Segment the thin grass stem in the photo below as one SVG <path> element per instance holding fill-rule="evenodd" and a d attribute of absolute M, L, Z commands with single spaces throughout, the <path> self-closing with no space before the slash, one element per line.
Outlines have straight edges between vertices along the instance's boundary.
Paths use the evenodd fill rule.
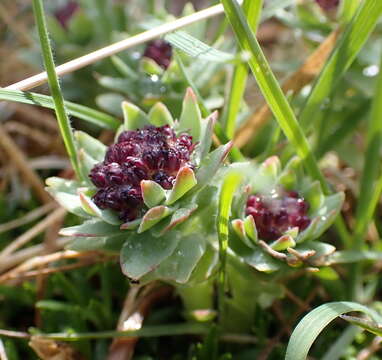
<path fill-rule="evenodd" d="M 42 0 L 33 0 L 33 6 L 35 18 L 39 35 L 43 58 L 47 74 L 48 81 L 55 107 L 56 114 L 61 134 L 72 165 L 78 177 L 81 178 L 81 174 L 78 161 L 76 148 L 69 118 L 65 109 L 63 96 L 61 92 L 57 75 L 55 69 L 52 51 L 49 40 L 47 27 Z"/>

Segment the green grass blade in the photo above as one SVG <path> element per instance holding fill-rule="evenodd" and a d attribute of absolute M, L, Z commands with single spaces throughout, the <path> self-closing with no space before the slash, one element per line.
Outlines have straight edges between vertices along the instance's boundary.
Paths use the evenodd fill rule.
<path fill-rule="evenodd" d="M 237 173 L 230 173 L 225 177 L 219 196 L 219 205 L 218 224 L 217 224 L 219 239 L 219 252 L 220 268 L 218 282 L 218 303 L 220 318 L 223 316 L 224 312 L 225 283 L 226 259 L 228 246 L 229 232 L 229 221 L 231 209 L 231 206 L 234 194 L 242 179 L 241 175 Z"/>
<path fill-rule="evenodd" d="M 320 108 L 324 101 L 334 89 L 340 79 L 352 63 L 373 30 L 382 12 L 382 1 L 374 0 L 363 0 L 351 22 L 347 25 L 343 34 L 338 41 L 338 45 L 336 46 L 317 79 L 304 107 L 303 108 L 300 117 L 300 123 L 304 128 L 312 125 L 316 115 L 320 112 Z"/>
<path fill-rule="evenodd" d="M 375 185 L 381 173 L 380 158 L 380 152 L 382 144 L 382 71 L 380 71 L 378 77 L 373 100 L 369 123 L 367 138 L 367 148 L 364 159 L 364 164 L 360 186 L 360 195 L 356 213 L 355 238 L 354 245 L 356 250 L 361 248 L 363 239 L 367 226 L 371 219 L 373 213 L 375 209 L 372 203 L 372 199 L 375 193 Z M 382 58 L 381 56 L 380 69 L 382 69 Z M 381 194 L 377 194 L 378 198 Z"/>
<path fill-rule="evenodd" d="M 69 118 L 65 110 L 63 96 L 61 92 L 54 64 L 52 51 L 50 45 L 42 0 L 33 0 L 33 9 L 38 31 L 43 58 L 48 78 L 48 82 L 54 103 L 56 115 L 63 140 L 71 162 L 78 178 L 81 178 L 81 174 L 77 156 L 77 152 L 71 127 Z"/>
<path fill-rule="evenodd" d="M 252 54 L 252 58 L 249 60 L 249 64 L 263 95 L 285 135 L 294 147 L 299 155 L 303 160 L 307 170 L 312 177 L 320 182 L 325 192 L 329 192 L 328 186 L 318 167 L 317 163 L 311 151 L 307 140 L 293 112 L 291 107 L 283 93 L 262 51 L 258 42 L 250 28 L 246 20 L 242 10 L 235 0 L 222 0 L 227 15 L 239 43 L 243 50 L 247 50 Z"/>
<path fill-rule="evenodd" d="M 382 319 L 374 310 L 360 304 L 352 302 L 333 302 L 324 304 L 315 309 L 310 312 L 302 319 L 294 330 L 288 344 L 285 360 L 306 360 L 310 348 L 315 340 L 324 328 L 333 320 L 344 313 L 356 311 L 362 312 L 368 315 L 376 322 L 380 323 Z"/>
<path fill-rule="evenodd" d="M 358 7 L 361 1 L 357 0 L 343 0 L 340 6 L 340 16 L 342 23 L 346 24 L 350 22 Z"/>
<path fill-rule="evenodd" d="M 115 331 L 105 331 L 89 333 L 77 333 L 73 332 L 65 333 L 58 333 L 40 334 L 42 337 L 52 339 L 66 341 L 76 341 L 88 339 L 104 339 L 118 337 L 134 336 L 145 337 L 173 336 L 186 335 L 195 335 L 208 333 L 210 326 L 204 324 L 192 323 L 186 323 L 182 324 L 170 324 L 145 326 L 137 330 Z"/>
<path fill-rule="evenodd" d="M 233 138 L 236 127 L 236 121 L 241 105 L 247 81 L 248 73 L 248 64 L 240 63 L 236 65 L 233 75 L 230 94 L 227 106 L 227 115 L 225 123 L 225 131 L 229 139 Z M 250 26 L 254 33 L 256 32 L 260 18 L 261 11 L 263 4 L 263 0 L 256 1 L 246 0 L 242 5 Z"/>
<path fill-rule="evenodd" d="M 183 31 L 175 31 L 177 32 L 170 33 L 165 36 L 165 40 L 169 42 L 172 46 L 184 52 L 189 56 L 194 58 L 211 62 L 218 62 L 223 63 L 235 61 L 236 57 L 233 55 L 216 49 L 208 45 Z M 239 56 L 237 59 L 239 60 Z"/>
<path fill-rule="evenodd" d="M 106 129 L 115 130 L 118 128 L 121 123 L 118 119 L 109 115 L 85 106 L 67 101 L 64 102 L 65 106 L 69 114 L 73 116 Z M 54 109 L 54 101 L 52 97 L 31 92 L 24 92 L 16 90 L 0 89 L 0 100 L 10 101 L 40 106 L 45 108 Z"/>
<path fill-rule="evenodd" d="M 358 251 L 362 249 L 364 237 L 368 225 L 371 220 L 381 194 L 381 190 L 382 178 L 380 162 L 380 152 L 382 144 L 382 124 L 381 120 L 382 114 L 382 71 L 380 71 L 378 77 L 375 90 L 370 117 L 367 138 L 367 148 L 364 159 L 364 165 L 360 185 L 360 194 L 356 211 L 356 220 L 354 234 L 352 244 L 352 249 Z M 362 264 L 356 262 L 351 269 L 351 288 L 350 286 L 352 300 L 356 298 L 358 290 L 361 285 L 361 281 Z M 381 58 L 380 66 L 382 66 L 382 56 Z"/>
<path fill-rule="evenodd" d="M 320 170 L 303 131 L 298 122 L 289 103 L 275 77 L 266 59 L 256 38 L 250 28 L 246 20 L 242 10 L 235 0 L 221 0 L 228 18 L 234 31 L 241 48 L 248 51 L 252 54 L 249 64 L 263 95 L 275 117 L 280 127 L 289 141 L 295 149 L 297 153 L 302 160 L 307 171 L 312 178 L 319 181 L 323 190 L 326 194 L 330 194 L 330 189 L 323 176 Z M 338 232 L 344 244 L 348 244 L 350 239 L 344 222 L 342 218 L 338 217 L 335 224 Z"/>

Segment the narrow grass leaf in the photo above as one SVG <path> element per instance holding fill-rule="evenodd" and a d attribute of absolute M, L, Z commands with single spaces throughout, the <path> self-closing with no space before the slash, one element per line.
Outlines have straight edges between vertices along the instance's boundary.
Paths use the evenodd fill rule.
<path fill-rule="evenodd" d="M 359 197 L 356 215 L 356 221 L 354 237 L 354 243 L 356 250 L 361 248 L 363 236 L 372 217 L 375 207 L 372 201 L 376 188 L 375 187 L 376 182 L 381 175 L 380 156 L 380 151 L 382 144 L 382 70 L 379 73 L 375 90 L 375 95 L 373 100 L 367 136 L 367 148 L 364 159 L 364 166 L 361 179 L 360 188 L 360 194 L 363 195 Z M 382 69 L 382 56 L 379 69 Z"/>
<path fill-rule="evenodd" d="M 43 58 L 48 78 L 48 82 L 54 103 L 56 115 L 63 140 L 73 167 L 78 177 L 81 178 L 81 174 L 77 156 L 76 155 L 76 148 L 72 131 L 70 121 L 65 109 L 63 96 L 61 92 L 54 64 L 52 51 L 49 40 L 43 4 L 43 0 L 33 0 L 33 9 L 38 31 Z"/>
<path fill-rule="evenodd" d="M 347 25 L 343 34 L 339 40 L 329 59 L 326 63 L 315 83 L 313 88 L 303 109 L 300 116 L 300 122 L 304 128 L 312 125 L 316 116 L 320 111 L 320 107 L 333 90 L 343 75 L 350 66 L 373 30 L 382 12 L 382 1 L 370 0 L 363 0 L 351 22 Z"/>
<path fill-rule="evenodd" d="M 243 97 L 247 81 L 248 73 L 248 66 L 244 63 L 239 63 L 235 67 L 231 84 L 231 88 L 227 106 L 227 117 L 225 123 L 225 131 L 229 139 L 232 139 L 234 135 L 236 127 L 236 122 L 243 99 Z M 243 7 L 244 11 L 250 26 L 255 34 L 260 18 L 261 11 L 263 4 L 263 0 L 256 1 L 248 0 L 244 0 Z"/>
<path fill-rule="evenodd" d="M 183 31 L 175 31 L 177 32 L 170 33 L 165 36 L 165 40 L 178 49 L 181 50 L 191 57 L 203 60 L 217 62 L 230 62 L 235 60 L 235 56 L 231 54 L 218 50 L 208 45 Z"/>
<path fill-rule="evenodd" d="M 293 112 L 291 107 L 283 93 L 264 55 L 256 38 L 250 28 L 245 18 L 243 11 L 235 0 L 222 0 L 227 15 L 239 43 L 243 50 L 247 50 L 252 54 L 252 58 L 249 60 L 249 64 L 263 95 L 268 103 L 279 125 L 288 139 L 295 148 L 298 154 L 304 161 L 304 163 L 310 175 L 315 179 L 319 180 L 326 193 L 328 193 L 329 189 L 323 176 L 320 171 L 311 151 L 307 140 Z"/>
<path fill-rule="evenodd" d="M 354 325 L 356 325 L 370 332 L 375 335 L 379 336 L 380 338 L 382 335 L 382 324 L 380 323 L 378 324 L 372 321 L 352 316 L 344 315 L 342 315 L 341 318 L 349 322 Z"/>
<path fill-rule="evenodd" d="M 218 225 L 217 223 L 219 238 L 219 256 L 220 264 L 218 300 L 220 316 L 223 316 L 224 311 L 225 277 L 226 255 L 228 247 L 229 231 L 229 219 L 231 210 L 231 206 L 234 194 L 242 179 L 242 176 L 238 173 L 233 172 L 233 173 L 228 174 L 224 180 L 219 197 L 219 204 Z"/>
<path fill-rule="evenodd" d="M 285 360 L 306 360 L 310 348 L 318 336 L 328 324 L 342 314 L 355 311 L 364 313 L 371 317 L 375 321 L 380 323 L 382 319 L 380 315 L 370 308 L 354 302 L 330 302 L 322 305 L 310 312 L 302 319 L 294 330 L 288 344 Z"/>

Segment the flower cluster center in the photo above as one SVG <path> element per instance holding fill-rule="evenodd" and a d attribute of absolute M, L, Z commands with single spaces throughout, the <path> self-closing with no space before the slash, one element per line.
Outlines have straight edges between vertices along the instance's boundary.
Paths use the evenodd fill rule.
<path fill-rule="evenodd" d="M 275 240 L 284 234 L 284 232 L 294 227 L 298 227 L 300 232 L 309 226 L 311 219 L 308 217 L 309 203 L 295 191 L 273 190 L 268 195 L 257 194 L 249 196 L 246 205 L 246 215 L 252 215 L 256 224 L 259 238 L 270 241 Z"/>
<path fill-rule="evenodd" d="M 126 221 L 132 221 L 138 217 L 143 207 L 143 201 L 140 184 L 142 180 L 153 180 L 165 189 L 171 189 L 180 168 L 186 166 L 193 167 L 190 161 L 190 157 L 195 145 L 192 142 L 192 137 L 184 132 L 177 137 L 174 131 L 170 126 L 166 125 L 161 127 L 148 126 L 143 129 L 125 131 L 120 134 L 117 142 L 108 148 L 103 162 L 96 165 L 91 171 L 89 176 L 94 185 L 99 189 L 93 197 L 93 201 L 100 209 L 111 209 L 118 212 L 121 220 Z"/>

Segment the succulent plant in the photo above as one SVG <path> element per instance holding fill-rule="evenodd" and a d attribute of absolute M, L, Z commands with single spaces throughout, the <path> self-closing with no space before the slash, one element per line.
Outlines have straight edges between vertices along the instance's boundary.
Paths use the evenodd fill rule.
<path fill-rule="evenodd" d="M 116 143 L 107 147 L 84 132 L 76 132 L 75 136 L 77 143 L 79 161 L 81 165 L 82 180 L 70 180 L 58 178 L 47 179 L 48 190 L 60 204 L 73 213 L 85 219 L 83 224 L 61 230 L 61 234 L 75 237 L 69 248 L 80 250 L 99 250 L 121 252 L 121 261 L 122 269 L 128 277 L 137 280 L 148 274 L 147 281 L 153 278 L 170 278 L 175 281 L 186 282 L 209 245 L 207 240 L 208 226 L 214 230 L 214 217 L 208 218 L 203 222 L 204 230 L 200 229 L 194 220 L 189 223 L 195 234 L 185 227 L 181 232 L 176 229 L 194 213 L 205 214 L 207 208 L 213 203 L 211 199 L 216 193 L 209 184 L 230 150 L 230 143 L 219 147 L 210 153 L 213 126 L 217 116 L 216 111 L 203 121 L 194 93 L 189 88 L 184 98 L 182 111 L 179 121 L 174 121 L 168 110 L 162 103 L 156 103 L 147 115 L 133 104 L 126 102 L 122 104 L 124 115 L 124 122 L 116 136 Z M 180 272 L 174 271 L 173 266 L 181 261 Z M 183 261 L 187 251 L 188 261 Z"/>
<path fill-rule="evenodd" d="M 73 0 L 69 0 L 65 4 L 54 11 L 54 16 L 64 29 L 67 29 L 68 25 L 68 23 L 75 13 L 76 11 L 80 9 L 78 2 Z"/>
<path fill-rule="evenodd" d="M 338 7 L 340 1 L 338 0 L 316 0 L 316 2 L 323 10 L 328 11 L 335 9 Z"/>
<path fill-rule="evenodd" d="M 234 200 L 234 219 L 231 223 L 232 233 L 230 239 L 230 246 L 234 252 L 242 258 L 245 262 L 259 271 L 271 273 L 286 265 L 296 267 L 304 265 L 309 267 L 323 265 L 326 257 L 335 251 L 335 246 L 315 240 L 331 225 L 342 206 L 344 195 L 341 193 L 325 196 L 318 182 L 310 182 L 308 178 L 303 176 L 300 159 L 294 157 L 282 171 L 279 157 L 272 156 L 259 166 L 252 163 L 230 165 L 231 169 L 242 169 L 245 177 L 242 193 Z"/>
<path fill-rule="evenodd" d="M 172 47 L 169 43 L 162 39 L 157 39 L 148 43 L 142 56 L 149 58 L 153 60 L 160 66 L 164 69 L 168 68 L 170 64 L 172 56 Z"/>

